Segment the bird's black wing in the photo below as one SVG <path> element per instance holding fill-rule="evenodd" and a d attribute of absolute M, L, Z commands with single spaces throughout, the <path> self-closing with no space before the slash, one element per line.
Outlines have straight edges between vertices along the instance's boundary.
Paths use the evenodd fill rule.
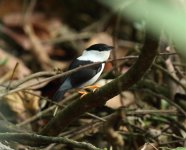
<path fill-rule="evenodd" d="M 92 78 L 101 70 L 102 66 L 102 64 L 98 64 L 88 68 L 85 68 L 70 75 L 69 78 L 73 87 L 77 87 L 82 85 L 82 84 L 86 82 Z M 71 64 L 69 68 L 69 70 L 82 66 L 87 65 L 92 63 L 94 62 L 88 61 L 82 61 L 81 59 L 81 61 L 77 59 L 75 59 Z"/>
<path fill-rule="evenodd" d="M 62 85 L 61 85 L 55 93 L 52 98 L 52 100 L 57 101 L 61 100 L 63 98 L 64 94 L 67 90 L 81 86 L 84 83 L 88 81 L 92 78 L 101 70 L 102 66 L 102 64 L 98 64 L 98 65 L 93 66 L 89 68 L 85 68 L 72 74 L 66 78 Z M 75 59 L 71 64 L 69 68 L 69 70 L 85 65 L 93 63 L 90 61 L 81 61 L 77 59 Z"/>

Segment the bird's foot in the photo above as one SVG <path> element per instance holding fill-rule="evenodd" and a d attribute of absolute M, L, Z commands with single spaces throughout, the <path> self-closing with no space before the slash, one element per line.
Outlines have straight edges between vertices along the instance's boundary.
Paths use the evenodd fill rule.
<path fill-rule="evenodd" d="M 88 86 L 84 87 L 85 90 L 88 89 L 92 90 L 94 92 L 99 88 L 101 87 L 97 85 L 90 85 L 92 86 Z"/>
<path fill-rule="evenodd" d="M 85 91 L 79 91 L 77 92 L 81 95 L 80 98 L 82 98 L 87 94 L 89 93 Z"/>
<path fill-rule="evenodd" d="M 86 90 L 90 90 L 94 92 L 100 87 L 97 85 L 93 85 L 91 86 L 87 86 L 82 89 Z M 78 91 L 78 93 L 82 96 L 79 98 L 82 98 L 90 92 L 84 91 Z"/>

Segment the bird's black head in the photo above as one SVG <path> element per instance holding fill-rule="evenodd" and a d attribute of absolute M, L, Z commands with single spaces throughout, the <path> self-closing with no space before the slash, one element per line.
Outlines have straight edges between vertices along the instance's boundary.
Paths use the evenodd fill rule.
<path fill-rule="evenodd" d="M 96 44 L 92 45 L 85 50 L 88 51 L 95 50 L 100 51 L 108 51 L 113 49 L 115 47 L 111 46 L 105 44 L 99 43 L 100 44 Z"/>

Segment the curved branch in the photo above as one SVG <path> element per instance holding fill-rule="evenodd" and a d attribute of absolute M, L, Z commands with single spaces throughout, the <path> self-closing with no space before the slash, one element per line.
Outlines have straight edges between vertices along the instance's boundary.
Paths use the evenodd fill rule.
<path fill-rule="evenodd" d="M 127 73 L 121 75 L 117 78 L 112 81 L 94 92 L 92 92 L 88 94 L 82 98 L 77 100 L 73 102 L 67 107 L 58 113 L 47 125 L 41 132 L 41 134 L 46 135 L 56 135 L 58 134 L 73 121 L 86 112 L 98 106 L 103 105 L 107 102 L 106 101 L 113 97 L 117 95 L 122 91 L 120 90 L 126 90 L 132 86 L 139 81 L 151 66 L 158 52 L 157 50 L 158 48 L 158 41 L 148 34 L 147 33 L 144 45 L 141 53 L 138 59 L 134 65 L 129 69 Z"/>
<path fill-rule="evenodd" d="M 27 133 L 0 133 L 0 141 L 5 141 L 3 140 L 18 142 L 25 145 L 36 146 L 42 146 L 53 143 L 58 143 L 67 144 L 77 148 L 82 148 L 88 150 L 102 150 L 98 148 L 89 143 L 83 142 L 79 142 L 63 137 L 52 137 L 39 135 L 35 134 Z"/>

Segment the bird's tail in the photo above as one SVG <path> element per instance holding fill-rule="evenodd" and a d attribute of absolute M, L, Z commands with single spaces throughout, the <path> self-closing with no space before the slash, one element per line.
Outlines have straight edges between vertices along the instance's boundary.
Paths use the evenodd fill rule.
<path fill-rule="evenodd" d="M 53 97 L 52 98 L 53 101 L 59 101 L 63 98 L 65 93 L 67 90 L 57 90 Z"/>
<path fill-rule="evenodd" d="M 71 84 L 70 84 L 69 80 L 65 80 L 65 81 L 61 86 L 55 93 L 52 98 L 53 101 L 58 101 L 63 100 L 61 99 L 65 96 L 64 95 L 66 92 L 67 91 L 72 88 Z"/>

